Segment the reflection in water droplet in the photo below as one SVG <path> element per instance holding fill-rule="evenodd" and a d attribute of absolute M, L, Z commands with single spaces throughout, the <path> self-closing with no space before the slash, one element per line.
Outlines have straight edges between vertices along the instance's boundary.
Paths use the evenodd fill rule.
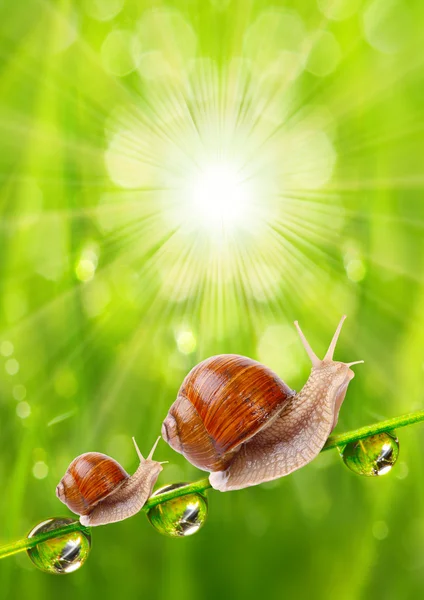
<path fill-rule="evenodd" d="M 348 468 L 359 475 L 372 476 L 378 476 L 383 475 L 389 472 L 397 460 L 399 453 L 399 443 L 397 437 L 392 432 L 374 435 L 364 439 L 347 444 L 340 452 L 344 462 Z"/>
<path fill-rule="evenodd" d="M 206 519 L 208 510 L 208 505 L 206 497 L 200 493 L 192 493 L 162 503 L 150 509 L 147 514 L 148 519 L 155 529 L 161 533 L 173 537 L 183 537 L 191 535 L 197 532 L 203 525 Z M 187 485 L 186 483 L 178 483 L 163 487 L 153 494 L 156 495 Z"/>
<path fill-rule="evenodd" d="M 91 535 L 84 531 L 75 531 L 57 538 L 52 538 L 44 542 L 38 544 L 34 547 L 27 550 L 28 555 L 34 564 L 44 572 L 58 574 L 66 574 L 78 570 L 85 562 L 91 549 Z M 67 517 L 61 518 L 51 518 L 37 525 L 28 535 L 29 538 L 42 533 L 48 532 L 74 522 L 75 519 Z"/>

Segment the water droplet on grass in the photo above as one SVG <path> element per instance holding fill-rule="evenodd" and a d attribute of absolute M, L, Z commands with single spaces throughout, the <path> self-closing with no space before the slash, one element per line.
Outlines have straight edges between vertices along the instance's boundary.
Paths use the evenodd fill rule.
<path fill-rule="evenodd" d="M 389 472 L 397 460 L 399 453 L 399 443 L 397 437 L 393 433 L 382 433 L 375 435 L 347 444 L 340 452 L 343 460 L 347 467 L 357 474 L 367 476 L 380 476 Z"/>
<path fill-rule="evenodd" d="M 38 544 L 34 547 L 27 550 L 28 555 L 34 564 L 44 572 L 58 574 L 66 574 L 78 570 L 85 562 L 89 554 L 91 546 L 91 535 L 85 531 L 74 531 L 59 537 L 50 539 L 44 542 Z M 31 531 L 28 535 L 29 538 L 39 534 L 63 527 L 75 521 L 73 518 L 63 517 L 61 518 L 51 518 L 40 523 L 35 527 Z"/>
<path fill-rule="evenodd" d="M 206 520 L 208 509 L 208 505 L 206 497 L 200 493 L 192 493 L 166 501 L 153 507 L 148 511 L 147 516 L 150 522 L 156 530 L 165 535 L 173 537 L 183 537 L 191 535 L 195 533 L 202 527 Z M 186 483 L 178 483 L 163 487 L 153 494 L 156 495 L 187 485 Z"/>

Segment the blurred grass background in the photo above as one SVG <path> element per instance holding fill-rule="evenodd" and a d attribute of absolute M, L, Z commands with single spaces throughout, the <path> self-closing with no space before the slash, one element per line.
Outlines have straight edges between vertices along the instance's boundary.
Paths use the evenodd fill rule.
<path fill-rule="evenodd" d="M 130 438 L 135 435 L 143 452 L 149 449 L 188 369 L 209 355 L 230 352 L 248 355 L 269 365 L 294 389 L 301 388 L 310 366 L 291 323 L 298 318 L 316 353 L 323 354 L 342 313 L 349 315 L 335 356 L 345 361 L 363 359 L 342 410 L 337 432 L 421 408 L 424 352 L 423 54 L 420 50 L 424 7 L 418 0 L 310 0 L 278 2 L 263 0 L 55 0 L 27 0 L 0 4 L 0 483 L 0 544 L 17 539 L 44 518 L 67 513 L 53 491 L 72 458 L 91 449 L 111 454 L 131 472 L 137 462 Z M 286 479 L 239 492 L 211 494 L 208 524 L 191 539 L 165 539 L 152 529 L 143 515 L 93 531 L 94 546 L 88 563 L 77 573 L 60 578 L 39 573 L 24 554 L 0 562 L 0 598 L 209 598 L 414 598 L 424 591 L 423 430 L 419 425 L 400 431 L 400 460 L 389 476 L 373 480 L 352 475 L 333 450 Z M 202 475 L 162 442 L 156 456 L 169 461 L 158 483 L 192 480 Z M 207 168 L 217 164 L 225 176 L 216 189 Z"/>

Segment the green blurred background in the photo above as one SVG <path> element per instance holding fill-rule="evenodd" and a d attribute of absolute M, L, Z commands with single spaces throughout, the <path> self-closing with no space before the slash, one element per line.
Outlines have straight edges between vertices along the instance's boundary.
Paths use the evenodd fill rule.
<path fill-rule="evenodd" d="M 349 315 L 335 356 L 343 361 L 363 359 L 341 411 L 338 432 L 421 408 L 424 367 L 424 148 L 422 27 L 424 4 L 417 0 L 304 0 L 285 2 L 258 0 L 36 0 L 0 4 L 0 483 L 0 544 L 17 539 L 45 517 L 68 514 L 55 495 L 55 487 L 72 458 L 91 449 L 110 454 L 131 472 L 137 462 L 130 436 L 135 435 L 143 452 L 149 449 L 187 371 L 207 355 L 230 352 L 248 355 L 270 365 L 293 389 L 301 389 L 311 367 L 291 323 L 298 318 L 316 353 L 323 354 L 342 313 Z M 319 456 L 312 464 L 282 480 L 235 493 L 209 493 L 210 513 L 206 526 L 192 538 L 168 539 L 155 532 L 143 515 L 93 531 L 93 548 L 87 564 L 75 574 L 56 578 L 37 571 L 24 553 L 0 562 L 0 598 L 228 598 L 420 598 L 424 590 L 423 429 L 418 425 L 399 431 L 401 457 L 389 476 L 362 479 L 347 470 L 334 450 Z M 202 474 L 161 442 L 156 457 L 169 461 L 157 484 L 198 479 Z"/>

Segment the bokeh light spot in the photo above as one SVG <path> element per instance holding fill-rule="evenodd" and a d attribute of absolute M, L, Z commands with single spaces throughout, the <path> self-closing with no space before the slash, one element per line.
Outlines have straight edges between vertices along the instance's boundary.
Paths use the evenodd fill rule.
<path fill-rule="evenodd" d="M 19 418 L 24 419 L 28 418 L 30 416 L 31 412 L 31 408 L 29 404 L 27 402 L 23 401 L 24 402 L 19 402 L 16 407 L 16 413 Z"/>
<path fill-rule="evenodd" d="M 95 274 L 98 263 L 98 255 L 96 251 L 90 247 L 86 247 L 83 251 L 80 258 L 76 264 L 75 269 L 75 273 L 78 280 L 85 282 L 92 280 Z"/>
<path fill-rule="evenodd" d="M 379 540 L 383 540 L 387 537 L 389 533 L 389 529 L 387 523 L 384 521 L 375 521 L 372 527 L 372 532 L 375 539 Z"/>
<path fill-rule="evenodd" d="M 79 280 L 83 282 L 90 281 L 94 276 L 96 268 L 94 263 L 88 259 L 81 259 L 77 264 L 75 268 L 76 275 Z"/>
<path fill-rule="evenodd" d="M 19 363 L 16 359 L 13 358 L 9 359 L 5 362 L 5 372 L 12 376 L 16 375 L 19 371 L 20 367 Z"/>
<path fill-rule="evenodd" d="M 275 57 L 276 51 L 283 50 L 298 51 L 301 47 L 305 38 L 305 27 L 303 21 L 299 15 L 295 10 L 283 9 L 267 9 L 262 12 L 251 26 L 247 30 L 244 37 L 244 50 L 246 55 L 252 59 L 252 65 L 254 69 L 262 69 L 270 63 Z"/>
<path fill-rule="evenodd" d="M 153 10 L 146 10 L 142 16 L 138 24 L 137 31 L 138 38 L 144 51 L 160 51 L 163 59 L 177 73 L 182 69 L 187 62 L 195 56 L 197 44 L 197 37 L 191 25 L 178 10 L 174 8 L 157 7 Z"/>
<path fill-rule="evenodd" d="M 327 18 L 332 20 L 339 21 L 344 20 L 352 16 L 358 10 L 361 0 L 318 0 L 318 6 L 320 10 Z"/>
<path fill-rule="evenodd" d="M 407 3 L 396 0 L 374 0 L 366 9 L 363 16 L 364 35 L 369 44 L 375 49 L 385 54 L 394 54 L 401 50 L 405 45 L 413 29 L 414 25 L 411 13 Z"/>
<path fill-rule="evenodd" d="M 354 282 L 360 282 L 365 278 L 366 274 L 366 267 L 363 261 L 359 259 L 354 259 L 349 261 L 346 265 L 346 272 L 349 279 Z"/>
<path fill-rule="evenodd" d="M 140 51 L 133 34 L 125 30 L 114 30 L 108 34 L 101 48 L 101 53 L 102 63 L 106 71 L 111 74 L 120 77 L 126 76 L 133 71 L 137 67 L 137 63 L 140 55 Z"/>
<path fill-rule="evenodd" d="M 107 21 L 112 19 L 119 14 L 122 9 L 124 5 L 124 0 L 84 0 L 84 8 L 87 14 L 94 19 L 101 21 Z"/>
<path fill-rule="evenodd" d="M 14 347 L 13 343 L 7 340 L 5 340 L 1 342 L 0 347 L 0 353 L 2 356 L 7 357 L 12 355 L 14 351 Z"/>
<path fill-rule="evenodd" d="M 44 479 L 48 476 L 49 469 L 47 465 L 44 461 L 37 461 L 34 465 L 32 470 L 33 476 L 37 479 Z"/>
<path fill-rule="evenodd" d="M 341 58 L 341 49 L 336 39 L 332 33 L 328 32 L 322 32 L 316 40 L 309 55 L 306 67 L 309 72 L 319 77 L 323 77 L 332 73 L 336 68 Z"/>
<path fill-rule="evenodd" d="M 336 159 L 336 153 L 332 143 L 327 134 L 318 129 L 312 129 L 306 128 L 304 131 L 300 130 L 290 140 L 290 152 L 288 152 L 284 162 L 281 166 L 279 177 L 282 183 L 285 181 L 285 185 L 309 189 L 318 188 L 326 184 L 331 177 Z"/>
<path fill-rule="evenodd" d="M 177 346 L 180 352 L 184 354 L 191 354 L 196 348 L 196 339 L 192 331 L 188 330 L 184 330 L 186 331 L 181 331 L 176 334 L 176 340 Z"/>
<path fill-rule="evenodd" d="M 142 54 L 138 66 L 138 70 L 141 76 L 149 80 L 153 80 L 165 77 L 171 77 L 174 73 L 171 66 L 164 56 L 162 52 L 153 50 Z"/>
<path fill-rule="evenodd" d="M 409 468 L 407 463 L 403 461 L 399 462 L 397 467 L 396 478 L 401 480 L 406 478 L 407 477 L 408 477 L 409 472 Z"/>

